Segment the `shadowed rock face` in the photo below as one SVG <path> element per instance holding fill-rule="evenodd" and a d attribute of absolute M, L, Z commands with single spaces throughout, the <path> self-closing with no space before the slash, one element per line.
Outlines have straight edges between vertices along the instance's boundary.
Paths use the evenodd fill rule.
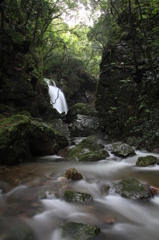
<path fill-rule="evenodd" d="M 75 119 L 71 125 L 70 128 L 70 132 L 73 137 L 81 136 L 84 137 L 100 132 L 99 123 L 99 119 L 97 117 L 93 117 L 79 114 L 77 114 Z"/>

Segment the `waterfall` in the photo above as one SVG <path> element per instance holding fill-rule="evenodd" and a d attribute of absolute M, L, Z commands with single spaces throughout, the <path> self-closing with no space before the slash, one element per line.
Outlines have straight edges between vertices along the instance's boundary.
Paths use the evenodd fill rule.
<path fill-rule="evenodd" d="M 56 108 L 59 113 L 65 112 L 66 115 L 68 110 L 66 100 L 63 92 L 57 87 L 56 86 L 55 82 L 50 80 L 46 78 L 44 78 L 44 79 L 48 86 L 49 90 L 50 99 L 51 103 L 53 106 L 53 108 Z"/>

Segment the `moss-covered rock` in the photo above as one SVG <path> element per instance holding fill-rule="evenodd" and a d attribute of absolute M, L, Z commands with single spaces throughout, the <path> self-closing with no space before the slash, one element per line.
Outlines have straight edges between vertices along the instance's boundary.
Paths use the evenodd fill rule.
<path fill-rule="evenodd" d="M 21 159 L 30 156 L 29 145 L 29 134 L 30 120 L 27 116 L 23 115 L 13 115 L 12 117 L 0 119 L 0 164 L 4 164 L 9 165 L 20 162 Z"/>
<path fill-rule="evenodd" d="M 32 120 L 31 123 L 31 129 L 29 137 L 29 140 L 30 150 L 33 155 L 46 155 L 57 154 L 60 149 L 63 148 L 68 145 L 68 141 L 67 140 L 59 131 L 55 130 L 53 126 L 51 124 L 45 123 L 39 120 Z"/>
<path fill-rule="evenodd" d="M 87 193 L 75 192 L 70 190 L 66 190 L 68 191 L 65 191 L 64 195 L 64 199 L 68 202 L 88 202 L 93 201 L 93 199 L 91 195 Z"/>
<path fill-rule="evenodd" d="M 112 148 L 111 152 L 117 156 L 122 157 L 126 157 L 131 155 L 131 156 L 136 154 L 134 149 L 130 146 L 126 144 L 121 142 L 117 142 L 117 143 L 112 144 Z"/>
<path fill-rule="evenodd" d="M 60 225 L 60 229 L 59 230 L 61 237 L 66 238 L 70 240 L 87 240 L 91 237 L 98 235 L 100 233 L 100 229 L 96 226 L 94 226 L 86 224 L 71 222 L 65 222 Z"/>
<path fill-rule="evenodd" d="M 136 179 L 132 178 L 134 179 L 128 180 L 123 180 L 121 181 L 117 184 L 115 184 L 115 189 L 116 193 L 120 194 L 122 197 L 136 199 L 147 199 L 151 197 L 149 190 L 142 184 Z"/>
<path fill-rule="evenodd" d="M 98 146 L 97 142 L 97 138 L 93 136 L 89 136 L 80 143 L 70 150 L 67 155 L 66 158 L 71 160 L 86 161 L 97 161 L 103 159 L 104 159 L 109 156 L 109 153 L 105 150 L 102 148 L 100 144 Z"/>
<path fill-rule="evenodd" d="M 136 163 L 137 166 L 145 167 L 151 165 L 155 164 L 157 162 L 157 158 L 154 156 L 149 155 L 144 157 L 139 157 Z"/>
<path fill-rule="evenodd" d="M 90 116 L 96 116 L 96 114 L 95 109 L 92 108 L 86 104 L 82 103 L 78 103 L 74 105 L 68 110 L 67 116 L 66 114 L 66 118 L 69 123 L 73 122 L 77 115 L 78 114 Z"/>
<path fill-rule="evenodd" d="M 78 172 L 75 168 L 70 168 L 66 171 L 65 175 L 66 179 L 78 180 L 83 179 L 83 178 L 82 174 Z"/>
<path fill-rule="evenodd" d="M 33 155 L 44 155 L 57 154 L 60 149 L 67 146 L 68 142 L 65 136 L 60 133 L 54 129 L 53 125 L 44 123 L 39 119 L 35 119 L 37 120 L 31 118 L 29 113 L 23 112 L 23 115 L 14 115 L 8 118 L 3 116 L 0 120 L 0 164 L 10 165 L 18 163 L 23 159 L 27 159 Z"/>

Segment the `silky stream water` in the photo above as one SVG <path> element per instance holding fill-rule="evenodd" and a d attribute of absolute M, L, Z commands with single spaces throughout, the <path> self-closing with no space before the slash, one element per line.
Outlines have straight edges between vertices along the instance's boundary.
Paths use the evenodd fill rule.
<path fill-rule="evenodd" d="M 159 235 L 159 195 L 149 200 L 136 200 L 126 199 L 116 194 L 112 187 L 108 192 L 104 190 L 107 185 L 112 186 L 114 182 L 125 179 L 137 178 L 142 183 L 155 187 L 159 186 L 159 166 L 156 165 L 144 168 L 140 168 L 135 165 L 136 161 L 139 156 L 144 156 L 151 153 L 137 151 L 136 156 L 123 159 L 115 156 L 111 154 L 108 159 L 102 159 L 99 162 L 87 163 L 74 162 L 68 161 L 58 156 L 48 156 L 39 158 L 35 158 L 29 163 L 21 163 L 20 165 L 6 168 L 1 168 L 0 177 L 0 239 L 5 240 L 21 240 L 25 239 L 52 240 L 65 240 L 60 238 L 59 229 L 59 224 L 64 220 L 96 225 L 101 229 L 101 235 L 93 239 L 134 240 L 157 240 Z M 71 189 L 76 191 L 90 193 L 93 198 L 93 202 L 77 203 L 68 203 L 62 199 L 63 194 L 66 189 Z M 66 171 L 69 167 L 74 167 L 84 176 L 83 180 L 77 181 L 65 180 L 63 177 Z M 31 239 L 29 235 L 27 239 L 22 237 L 31 232 L 33 235 Z M 159 157 L 158 154 L 150 154 Z"/>

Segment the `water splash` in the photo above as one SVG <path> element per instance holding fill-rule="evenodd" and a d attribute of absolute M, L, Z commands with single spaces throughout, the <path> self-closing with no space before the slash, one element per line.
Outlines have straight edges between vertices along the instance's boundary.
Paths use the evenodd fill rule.
<path fill-rule="evenodd" d="M 66 115 L 68 110 L 66 100 L 63 92 L 57 87 L 56 86 L 55 82 L 50 80 L 46 78 L 44 79 L 48 86 L 49 90 L 50 99 L 51 103 L 53 106 L 53 108 L 56 108 L 59 113 L 61 113 L 65 112 Z"/>

